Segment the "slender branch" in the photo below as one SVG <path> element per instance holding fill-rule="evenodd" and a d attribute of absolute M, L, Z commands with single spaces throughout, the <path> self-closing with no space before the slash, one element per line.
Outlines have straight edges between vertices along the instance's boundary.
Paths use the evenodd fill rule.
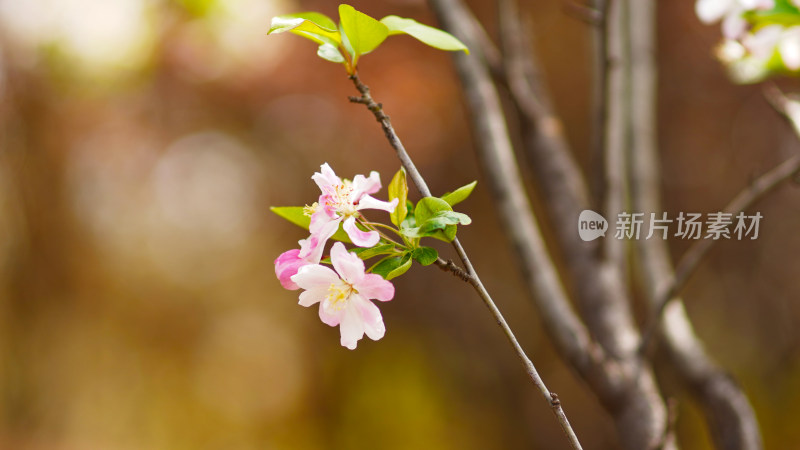
<path fill-rule="evenodd" d="M 606 70 L 594 75 L 605 82 L 603 94 L 600 100 L 603 112 L 597 111 L 598 127 L 602 126 L 604 130 L 597 130 L 595 155 L 602 163 L 596 166 L 601 173 L 600 189 L 599 194 L 604 216 L 612 220 L 626 209 L 628 192 L 626 170 L 630 141 L 629 126 L 631 118 L 630 72 L 631 66 L 629 26 L 627 26 L 628 0 L 600 1 L 605 9 L 604 21 L 600 30 L 604 35 L 602 41 L 606 47 L 602 56 L 605 60 L 598 63 L 597 70 Z M 622 278 L 627 281 L 627 254 L 628 240 L 620 239 L 604 239 L 603 257 L 611 266 L 617 270 Z"/>
<path fill-rule="evenodd" d="M 702 239 L 695 242 L 681 258 L 670 280 L 662 287 L 657 299 L 656 306 L 644 328 L 643 336 L 639 351 L 642 355 L 647 354 L 655 336 L 655 331 L 667 306 L 679 293 L 704 258 L 718 240 Z M 800 173 L 800 155 L 790 158 L 754 180 L 743 190 L 736 195 L 722 211 L 728 213 L 734 216 L 747 209 L 763 197 L 772 191 L 785 181 L 797 177 Z M 800 102 L 792 101 L 785 97 L 781 91 L 774 85 L 768 85 L 765 89 L 764 95 L 773 108 L 791 125 L 796 134 L 800 137 Z"/>
<path fill-rule="evenodd" d="M 608 84 L 610 63 L 609 58 L 608 20 L 611 0 L 594 0 L 592 9 L 596 14 L 596 20 L 594 24 L 593 34 L 594 54 L 592 79 L 594 84 L 592 88 L 594 97 L 592 152 L 592 166 L 597 168 L 592 174 L 591 180 L 594 196 L 594 204 L 598 206 L 602 204 L 605 188 L 604 166 L 607 128 L 609 88 Z"/>
<path fill-rule="evenodd" d="M 656 336 L 655 330 L 660 322 L 661 317 L 670 301 L 676 297 L 707 254 L 719 240 L 707 239 L 702 239 L 694 242 L 681 258 L 668 284 L 664 287 L 659 295 L 653 311 L 645 326 L 642 341 L 640 345 L 640 352 L 644 354 L 648 352 L 653 340 Z M 790 158 L 759 177 L 743 190 L 723 209 L 723 213 L 735 216 L 744 211 L 784 182 L 793 178 L 800 174 L 800 155 Z M 733 223 L 726 227 L 731 228 Z"/>
<path fill-rule="evenodd" d="M 525 367 L 526 371 L 534 384 L 548 401 L 554 414 L 559 422 L 573 449 L 582 449 L 580 443 L 565 414 L 556 394 L 550 391 L 544 383 L 534 365 L 519 343 L 505 319 L 481 281 L 459 240 L 455 237 L 453 245 L 466 270 L 459 269 L 451 262 L 441 262 L 437 259 L 437 265 L 451 271 L 459 277 L 472 285 L 490 311 L 501 328 Z M 395 151 L 403 166 L 422 195 L 426 197 L 431 195 L 426 183 L 409 156 L 392 126 L 389 117 L 384 113 L 381 105 L 372 99 L 369 88 L 355 74 L 350 76 L 356 88 L 361 94 L 360 98 L 351 97 L 351 101 L 364 104 L 373 114 L 381 126 L 390 144 Z"/>

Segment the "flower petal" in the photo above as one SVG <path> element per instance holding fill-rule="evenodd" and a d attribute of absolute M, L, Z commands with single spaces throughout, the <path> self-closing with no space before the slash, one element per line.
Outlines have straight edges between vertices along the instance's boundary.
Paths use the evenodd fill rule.
<path fill-rule="evenodd" d="M 748 34 L 742 41 L 743 45 L 750 51 L 754 58 L 761 60 L 767 60 L 772 56 L 776 46 L 780 40 L 784 29 L 781 25 L 768 25 L 760 29 L 752 34 Z"/>
<path fill-rule="evenodd" d="M 331 221 L 325 222 L 314 232 L 306 239 L 300 241 L 301 249 L 300 256 L 308 261 L 316 264 L 321 260 L 325 245 L 328 240 L 337 230 L 341 219 L 337 219 Z"/>
<path fill-rule="evenodd" d="M 800 69 L 800 26 L 796 26 L 787 29 L 784 33 L 778 46 L 778 49 L 782 59 L 786 67 L 791 70 L 796 70 Z"/>
<path fill-rule="evenodd" d="M 362 247 L 373 247 L 379 242 L 380 238 L 379 234 L 375 231 L 366 232 L 361 230 L 356 226 L 355 217 L 351 216 L 345 220 L 343 228 L 352 242 L 356 245 Z"/>
<path fill-rule="evenodd" d="M 728 38 L 733 39 L 740 37 L 745 33 L 748 27 L 748 23 L 742 16 L 742 10 L 736 10 L 733 12 L 728 14 L 723 20 L 722 27 L 723 35 Z"/>
<path fill-rule="evenodd" d="M 305 307 L 309 307 L 319 302 L 323 302 L 328 293 L 328 289 L 325 287 L 316 287 L 303 291 L 299 296 L 299 300 L 298 304 Z"/>
<path fill-rule="evenodd" d="M 326 193 L 326 187 L 334 186 L 342 184 L 341 180 L 330 167 L 327 163 L 322 164 L 319 172 L 315 172 L 312 176 L 312 180 L 314 180 L 323 193 Z"/>
<path fill-rule="evenodd" d="M 703 22 L 709 24 L 718 21 L 730 11 L 734 6 L 735 0 L 698 0 L 695 4 L 695 11 L 699 19 Z"/>
<path fill-rule="evenodd" d="M 281 284 L 285 289 L 292 290 L 300 289 L 298 285 L 291 280 L 291 277 L 296 274 L 300 267 L 310 264 L 309 262 L 299 257 L 300 249 L 293 249 L 283 253 L 274 261 L 275 267 L 275 273 Z"/>
<path fill-rule="evenodd" d="M 339 277 L 334 271 L 327 267 L 317 264 L 302 266 L 295 275 L 291 277 L 292 281 L 296 283 L 300 288 L 308 290 L 323 289 L 328 289 L 332 283 L 339 281 Z"/>
<path fill-rule="evenodd" d="M 340 325 L 340 338 L 341 345 L 351 350 L 355 349 L 357 345 L 357 341 L 364 337 L 364 323 L 359 310 L 357 306 L 351 303 L 343 310 L 344 312 Z"/>
<path fill-rule="evenodd" d="M 378 274 L 366 273 L 363 279 L 359 283 L 355 283 L 354 287 L 360 295 L 367 299 L 373 299 L 381 301 L 387 301 L 392 300 L 395 292 L 395 288 L 391 282 L 386 280 Z"/>
<path fill-rule="evenodd" d="M 320 303 L 319 312 L 319 316 L 322 322 L 330 326 L 336 326 L 340 324 L 345 311 L 344 309 L 337 310 L 332 308 L 327 308 L 324 301 Z"/>
<path fill-rule="evenodd" d="M 362 320 L 365 333 L 371 340 L 379 340 L 385 335 L 385 326 L 379 308 L 370 301 L 356 294 L 352 297 L 351 301 L 358 309 Z"/>
<path fill-rule="evenodd" d="M 355 176 L 352 183 L 354 194 L 353 198 L 357 201 L 362 195 L 375 193 L 379 191 L 381 187 L 380 176 L 378 172 L 372 171 L 370 174 L 369 179 L 360 174 Z"/>
<path fill-rule="evenodd" d="M 399 199 L 396 198 L 389 202 L 380 201 L 368 195 L 364 195 L 360 200 L 356 210 L 371 209 L 377 209 L 386 211 L 390 213 L 394 212 L 397 206 Z"/>
<path fill-rule="evenodd" d="M 365 275 L 365 269 L 364 262 L 354 253 L 349 253 L 341 242 L 336 242 L 331 249 L 331 262 L 341 278 L 351 285 L 359 283 L 362 281 Z"/>

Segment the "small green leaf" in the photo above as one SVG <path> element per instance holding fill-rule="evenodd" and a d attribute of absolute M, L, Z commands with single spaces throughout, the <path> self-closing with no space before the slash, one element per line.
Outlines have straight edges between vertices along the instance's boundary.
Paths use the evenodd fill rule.
<path fill-rule="evenodd" d="M 346 36 L 346 40 L 353 57 L 353 65 L 356 65 L 360 55 L 367 54 L 376 48 L 385 40 L 389 33 L 387 26 L 375 19 L 361 12 L 356 10 L 351 5 L 341 4 L 339 8 L 340 22 L 342 34 Z"/>
<path fill-rule="evenodd" d="M 459 188 L 452 192 L 449 192 L 440 197 L 445 201 L 451 206 L 453 206 L 465 200 L 471 194 L 475 187 L 478 181 L 473 181 L 473 182 Z"/>
<path fill-rule="evenodd" d="M 342 63 L 346 61 L 343 56 L 336 47 L 328 43 L 324 43 L 319 46 L 317 53 L 318 56 L 326 60 L 336 63 Z"/>
<path fill-rule="evenodd" d="M 307 230 L 309 229 L 310 221 L 310 217 L 305 215 L 303 207 L 270 207 L 270 210 L 279 216 L 298 226 Z M 330 238 L 347 243 L 351 243 L 349 238 L 340 226 L 337 232 Z"/>
<path fill-rule="evenodd" d="M 418 203 L 415 209 L 416 224 L 421 224 L 425 222 L 435 214 L 440 211 L 452 211 L 452 207 L 446 202 L 440 198 L 434 197 L 423 197 Z"/>
<path fill-rule="evenodd" d="M 341 36 L 335 23 L 328 17 L 320 13 L 312 12 L 307 12 L 303 13 L 290 14 L 278 16 L 272 19 L 271 26 L 267 34 L 274 34 L 288 31 L 311 40 L 319 44 L 329 44 L 336 48 L 341 42 Z"/>
<path fill-rule="evenodd" d="M 438 253 L 436 249 L 429 247 L 420 247 L 413 250 L 412 254 L 412 258 L 422 265 L 427 266 L 433 264 L 438 258 Z"/>
<path fill-rule="evenodd" d="M 390 217 L 392 223 L 396 226 L 400 226 L 406 217 L 408 212 L 407 205 L 408 188 L 406 178 L 406 174 L 405 169 L 401 167 L 391 180 L 388 188 L 389 200 L 390 202 L 396 198 L 398 199 L 398 205 Z"/>
<path fill-rule="evenodd" d="M 459 40 L 447 32 L 420 23 L 412 19 L 404 18 L 392 15 L 383 18 L 380 22 L 387 26 L 389 30 L 389 35 L 403 34 L 407 34 L 428 45 L 442 50 L 451 51 L 463 51 L 469 55 L 469 49 Z"/>
<path fill-rule="evenodd" d="M 385 278 L 386 280 L 390 280 L 394 278 L 398 277 L 402 275 L 410 269 L 412 265 L 412 260 L 411 255 L 407 253 L 401 260 L 401 265 L 389 272 Z"/>
<path fill-rule="evenodd" d="M 426 232 L 422 231 L 421 227 L 438 212 L 443 211 L 452 212 L 452 207 L 445 201 L 440 198 L 432 197 L 425 197 L 418 202 L 415 211 L 416 224 L 421 228 L 415 232 L 421 237 L 428 236 L 451 243 L 455 237 L 457 230 L 456 225 L 448 225 L 443 229 Z"/>
<path fill-rule="evenodd" d="M 437 230 L 442 230 L 451 225 L 459 225 L 457 224 L 468 225 L 471 223 L 471 218 L 465 214 L 451 211 L 439 211 L 430 218 L 427 221 L 420 225 L 420 233 L 426 235 L 431 232 Z"/>
<path fill-rule="evenodd" d="M 406 253 L 401 256 L 390 256 L 383 259 L 371 267 L 369 271 L 381 275 L 385 280 L 390 280 L 405 273 L 412 265 L 411 253 Z"/>
<path fill-rule="evenodd" d="M 356 248 L 351 251 L 356 253 L 362 260 L 366 260 L 380 255 L 385 255 L 393 253 L 394 248 L 394 244 L 382 244 L 371 248 Z"/>

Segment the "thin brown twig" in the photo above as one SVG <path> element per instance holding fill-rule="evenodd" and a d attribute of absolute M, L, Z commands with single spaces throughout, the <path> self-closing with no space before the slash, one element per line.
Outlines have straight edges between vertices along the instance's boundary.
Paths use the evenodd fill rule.
<path fill-rule="evenodd" d="M 602 204 L 605 188 L 604 168 L 608 114 L 608 107 L 609 89 L 608 84 L 610 63 L 609 58 L 609 40 L 608 31 L 610 0 L 594 0 L 593 11 L 598 15 L 593 32 L 594 57 L 593 62 L 592 87 L 594 99 L 593 110 L 593 120 L 592 125 L 593 129 L 591 153 L 592 165 L 596 168 L 592 175 L 591 183 L 595 197 L 593 203 L 597 206 Z"/>
<path fill-rule="evenodd" d="M 670 301 L 675 298 L 707 254 L 718 240 L 704 239 L 695 242 L 681 258 L 668 285 L 662 289 L 662 293 L 658 298 L 657 306 L 645 326 L 639 350 L 641 355 L 646 356 L 656 335 L 655 330 L 658 326 L 666 308 Z M 742 212 L 785 181 L 794 178 L 800 174 L 800 154 L 790 158 L 757 178 L 747 187 L 738 194 L 734 198 L 724 209 L 723 213 L 729 213 L 735 216 Z M 768 85 L 764 92 L 765 98 L 782 117 L 786 120 L 800 137 L 800 104 L 788 100 L 776 85 Z M 728 229 L 734 224 L 730 223 Z"/>
<path fill-rule="evenodd" d="M 510 327 L 483 284 L 473 266 L 466 252 L 456 237 L 452 243 L 458 255 L 465 267 L 463 271 L 450 261 L 443 264 L 436 260 L 439 267 L 451 271 L 465 281 L 472 285 L 490 311 L 501 328 L 525 367 L 528 374 L 533 383 L 547 400 L 570 443 L 573 449 L 578 449 L 582 448 L 575 433 L 570 424 L 556 395 L 547 388 L 534 365 L 519 343 Z M 352 102 L 364 104 L 373 114 L 381 126 L 390 144 L 414 183 L 424 197 L 431 196 L 429 188 L 408 154 L 392 126 L 389 117 L 384 113 L 381 105 L 373 100 L 369 89 L 356 74 L 350 76 L 357 90 L 361 93 L 361 97 L 349 98 Z"/>
<path fill-rule="evenodd" d="M 696 240 L 681 258 L 669 283 L 658 297 L 655 309 L 644 326 L 639 351 L 641 355 L 647 355 L 657 335 L 656 331 L 664 311 L 671 300 L 677 297 L 681 290 L 707 254 L 719 240 L 709 239 Z M 800 174 L 800 155 L 790 158 L 774 168 L 755 179 L 751 184 L 738 194 L 734 198 L 723 210 L 723 214 L 730 214 L 732 218 L 744 211 L 784 182 Z M 733 222 L 727 225 L 727 229 L 732 228 Z"/>
<path fill-rule="evenodd" d="M 591 26 L 600 26 L 603 19 L 603 12 L 596 7 L 592 7 L 573 1 L 567 1 L 563 3 L 563 11 L 568 15 Z"/>

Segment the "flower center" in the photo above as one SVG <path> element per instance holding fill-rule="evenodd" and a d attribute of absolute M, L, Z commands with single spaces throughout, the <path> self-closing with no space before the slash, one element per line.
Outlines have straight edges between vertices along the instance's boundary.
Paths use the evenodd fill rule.
<path fill-rule="evenodd" d="M 356 209 L 352 199 L 353 189 L 349 181 L 345 181 L 343 184 L 332 186 L 328 189 L 328 194 L 325 199 L 325 206 L 329 209 L 339 213 L 344 216 L 348 216 L 356 214 Z"/>
<path fill-rule="evenodd" d="M 352 285 L 341 280 L 330 284 L 328 289 L 328 293 L 326 300 L 328 307 L 335 311 L 339 311 L 348 305 L 351 294 L 356 292 Z"/>

